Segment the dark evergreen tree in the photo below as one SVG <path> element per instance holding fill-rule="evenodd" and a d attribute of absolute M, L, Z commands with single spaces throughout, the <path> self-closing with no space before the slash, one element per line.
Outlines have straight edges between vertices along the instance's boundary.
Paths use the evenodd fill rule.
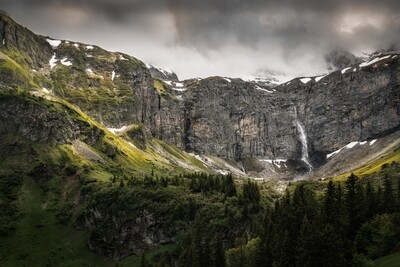
<path fill-rule="evenodd" d="M 216 240 L 214 244 L 213 259 L 213 266 L 218 267 L 224 267 L 225 265 L 225 254 L 223 246 L 223 240 L 222 235 L 218 235 Z"/>
<path fill-rule="evenodd" d="M 365 192 L 366 198 L 366 217 L 367 219 L 371 219 L 376 213 L 379 206 L 379 202 L 377 200 L 377 195 L 374 188 L 371 183 L 372 182 L 368 181 L 366 187 L 366 194 Z"/>
<path fill-rule="evenodd" d="M 396 207 L 396 201 L 392 184 L 392 182 L 388 175 L 386 174 L 383 180 L 383 208 L 384 212 L 389 213 L 394 211 Z"/>

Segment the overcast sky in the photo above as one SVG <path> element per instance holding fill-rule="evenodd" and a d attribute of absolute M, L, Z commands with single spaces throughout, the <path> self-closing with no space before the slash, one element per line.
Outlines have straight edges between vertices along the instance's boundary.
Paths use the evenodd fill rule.
<path fill-rule="evenodd" d="M 386 48 L 400 42 L 400 1 L 396 0 L 278 0 L 95 0 L 0 0 L 0 8 L 6 11 L 18 22 L 38 33 L 56 38 L 68 39 L 98 45 L 108 50 L 124 52 L 151 64 L 175 71 L 180 78 L 203 77 L 216 75 L 234 77 L 244 77 L 269 72 L 286 73 L 290 76 L 303 76 L 320 74 L 326 71 L 324 55 L 334 49 L 343 49 L 358 54 Z"/>

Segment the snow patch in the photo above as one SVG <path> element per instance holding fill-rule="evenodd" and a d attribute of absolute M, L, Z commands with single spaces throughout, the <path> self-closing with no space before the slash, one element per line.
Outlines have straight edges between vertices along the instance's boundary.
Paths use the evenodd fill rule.
<path fill-rule="evenodd" d="M 175 86 L 179 88 L 185 87 L 184 86 L 184 84 L 179 82 L 175 83 Z"/>
<path fill-rule="evenodd" d="M 377 57 L 367 62 L 364 62 L 359 65 L 359 67 L 366 67 L 374 64 L 380 61 L 388 58 L 392 56 L 390 55 L 386 55 L 388 56 L 381 57 Z"/>
<path fill-rule="evenodd" d="M 134 148 L 136 148 L 137 150 L 137 148 L 133 143 L 129 142 L 127 143 Z"/>
<path fill-rule="evenodd" d="M 68 58 L 64 58 L 60 61 L 62 65 L 68 66 L 72 66 L 72 62 L 67 59 Z"/>
<path fill-rule="evenodd" d="M 55 67 L 58 60 L 56 58 L 56 54 L 55 52 L 49 62 L 49 64 L 51 69 Z"/>
<path fill-rule="evenodd" d="M 94 49 L 94 47 L 90 45 L 85 47 L 87 48 L 86 49 L 90 50 Z"/>
<path fill-rule="evenodd" d="M 370 141 L 369 145 L 371 146 L 372 145 L 377 141 L 377 139 L 373 139 L 375 140 Z"/>
<path fill-rule="evenodd" d="M 353 72 L 356 72 L 357 70 L 357 68 L 355 68 L 354 67 Z"/>
<path fill-rule="evenodd" d="M 306 84 L 311 81 L 311 78 L 303 78 L 299 80 L 304 84 Z"/>
<path fill-rule="evenodd" d="M 114 70 L 112 72 L 111 80 L 113 81 L 115 77 L 115 73 L 116 74 Z"/>
<path fill-rule="evenodd" d="M 328 75 L 321 75 L 323 76 L 319 76 L 315 78 L 315 82 L 318 82 L 322 79 Z"/>
<path fill-rule="evenodd" d="M 345 146 L 331 153 L 326 155 L 326 157 L 327 159 L 339 153 L 344 149 L 350 149 L 356 146 L 357 145 L 364 145 L 368 142 L 366 141 L 361 141 L 363 142 L 357 141 L 353 141 L 355 142 L 351 142 Z M 371 143 L 370 144 L 371 146 Z"/>
<path fill-rule="evenodd" d="M 42 90 L 47 94 L 51 94 L 52 92 L 46 88 L 44 87 L 42 87 Z"/>
<path fill-rule="evenodd" d="M 344 69 L 340 72 L 343 74 L 347 72 L 347 71 L 351 69 L 351 67 L 348 67 Z"/>
<path fill-rule="evenodd" d="M 120 128 L 107 128 L 109 131 L 116 135 L 117 135 L 125 131 L 128 127 L 129 126 L 123 126 Z"/>
<path fill-rule="evenodd" d="M 326 157 L 327 159 L 339 153 L 340 153 L 343 148 L 340 149 L 335 151 L 331 153 L 326 155 Z"/>
<path fill-rule="evenodd" d="M 262 159 L 259 161 L 270 163 L 268 164 L 273 164 L 279 168 L 281 168 L 282 163 L 284 163 L 288 160 L 284 159 L 277 159 L 273 160 L 269 159 Z M 285 163 L 284 166 L 286 166 Z"/>
<path fill-rule="evenodd" d="M 123 55 L 119 55 L 119 59 L 121 60 L 128 61 L 128 59 L 124 58 L 124 56 Z"/>
<path fill-rule="evenodd" d="M 268 93 L 272 93 L 274 92 L 260 87 L 257 85 L 256 85 L 255 89 L 267 92 Z"/>
<path fill-rule="evenodd" d="M 183 92 L 187 90 L 187 88 L 171 88 L 176 91 Z"/>
<path fill-rule="evenodd" d="M 79 48 L 79 44 L 76 43 L 73 45 L 77 48 Z"/>
<path fill-rule="evenodd" d="M 165 83 L 171 86 L 172 86 L 172 81 L 164 81 Z"/>
<path fill-rule="evenodd" d="M 352 148 L 360 142 L 354 141 L 356 142 L 352 142 L 347 145 L 346 144 L 346 148 Z"/>
<path fill-rule="evenodd" d="M 86 71 L 88 73 L 93 74 L 93 71 L 89 68 L 87 68 Z"/>
<path fill-rule="evenodd" d="M 93 55 L 92 55 L 85 53 L 85 56 L 89 58 L 93 58 Z"/>
<path fill-rule="evenodd" d="M 224 80 L 230 83 L 233 82 L 231 80 L 227 78 L 223 78 Z"/>
<path fill-rule="evenodd" d="M 47 42 L 53 47 L 57 47 L 63 42 L 60 40 L 46 39 Z"/>

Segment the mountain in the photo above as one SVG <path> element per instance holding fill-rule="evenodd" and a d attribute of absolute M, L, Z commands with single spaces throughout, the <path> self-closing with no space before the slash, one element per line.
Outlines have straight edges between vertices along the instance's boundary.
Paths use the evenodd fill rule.
<path fill-rule="evenodd" d="M 143 63 L 139 60 L 125 54 L 108 52 L 96 46 L 36 36 L 17 24 L 14 29 L 5 23 L 3 38 L 7 50 L 14 47 L 26 53 L 28 59 L 18 61 L 22 56 L 13 58 L 17 63 L 30 69 L 37 80 L 39 91 L 44 88 L 53 95 L 69 102 L 108 128 L 117 129 L 131 125 L 142 125 L 142 140 L 157 138 L 191 153 L 202 156 L 214 156 L 239 162 L 250 176 L 288 178 L 294 175 L 307 172 L 309 166 L 301 159 L 307 156 L 314 170 L 327 162 L 326 155 L 354 141 L 372 140 L 396 131 L 399 126 L 397 78 L 390 73 L 396 72 L 398 65 L 397 55 L 380 55 L 368 63 L 356 64 L 322 77 L 299 78 L 272 88 L 257 83 L 234 79 L 215 77 L 188 80 L 179 82 L 175 74 Z M 354 58 L 341 64 L 354 63 L 356 59 L 343 52 L 337 52 L 336 58 Z M 284 168 L 280 168 L 269 162 L 278 160 L 290 162 Z M 17 82 L 20 77 L 11 78 L 8 74 L 3 80 L 11 79 Z M 302 130 L 306 138 L 302 140 Z"/>
<path fill-rule="evenodd" d="M 222 242 L 215 239 L 222 236 L 225 248 L 237 246 L 244 233 L 259 234 L 266 207 L 282 196 L 289 181 L 300 179 L 316 180 L 347 175 L 351 172 L 361 175 L 374 175 L 379 168 L 399 159 L 400 97 L 398 73 L 400 68 L 399 55 L 395 53 L 380 54 L 364 62 L 339 60 L 344 68 L 319 77 L 302 77 L 277 85 L 234 78 L 216 77 L 179 81 L 176 74 L 144 63 L 138 59 L 122 53 L 107 51 L 97 46 L 37 35 L 15 22 L 4 13 L 0 13 L 0 203 L 2 207 L 0 235 L 5 237 L 0 246 L 0 258 L 8 266 L 34 265 L 61 265 L 66 261 L 73 266 L 93 264 L 100 266 L 112 266 L 116 261 L 123 266 L 138 265 L 138 256 L 150 252 L 155 259 L 170 259 L 170 265 L 176 265 L 179 258 L 191 259 L 195 252 L 188 250 L 197 244 L 206 256 L 207 242 L 216 246 Z M 258 185 L 245 177 L 265 181 Z"/>
<path fill-rule="evenodd" d="M 168 81 L 179 81 L 178 77 L 177 77 L 176 73 L 173 72 L 169 70 L 165 70 L 158 67 L 152 65 L 146 64 L 146 67 L 149 69 L 150 73 L 154 79 L 156 79 Z"/>
<path fill-rule="evenodd" d="M 328 65 L 328 69 L 331 70 L 340 70 L 352 65 L 354 65 L 362 62 L 364 60 L 362 59 L 357 57 L 353 54 L 347 51 L 341 50 L 334 50 L 325 56 L 326 61 Z"/>

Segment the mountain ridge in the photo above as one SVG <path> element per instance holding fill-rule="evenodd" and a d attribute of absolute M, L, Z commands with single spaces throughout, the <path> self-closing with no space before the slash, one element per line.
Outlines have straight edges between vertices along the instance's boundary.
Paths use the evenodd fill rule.
<path fill-rule="evenodd" d="M 394 132 L 399 126 L 399 99 L 394 72 L 399 67 L 397 54 L 380 55 L 368 62 L 360 63 L 323 76 L 296 78 L 272 88 L 255 83 L 233 78 L 214 77 L 179 81 L 174 73 L 169 77 L 163 72 L 146 64 L 137 59 L 122 53 L 106 51 L 97 46 L 37 36 L 25 28 L 9 21 L 6 16 L 2 21 L 3 28 L 1 36 L 8 52 L 16 54 L 15 62 L 32 67 L 14 79 L 18 83 L 29 83 L 18 81 L 28 72 L 37 78 L 39 87 L 70 102 L 109 128 L 119 128 L 134 124 L 143 125 L 141 138 L 158 138 L 193 154 L 216 156 L 241 162 L 260 161 L 257 165 L 266 165 L 261 162 L 281 159 L 292 162 L 285 172 L 289 171 L 288 176 L 306 171 L 301 159 L 302 146 L 297 124 L 298 119 L 303 124 L 311 162 L 316 168 L 326 162 L 326 155 L 350 142 L 368 140 Z M 44 46 L 44 50 L 33 55 L 32 46 L 27 46 L 26 39 L 37 44 L 33 47 Z M 274 176 L 277 170 L 275 166 L 272 171 L 262 174 L 263 177 Z M 13 47 L 25 52 L 29 60 L 23 59 Z M 28 37 L 18 39 L 16 32 Z M 10 79 L 7 72 L 2 80 Z M 346 118 L 340 118 L 341 114 L 348 114 Z M 378 123 L 379 127 L 375 128 L 373 123 Z M 250 168 L 247 172 L 255 172 Z"/>

